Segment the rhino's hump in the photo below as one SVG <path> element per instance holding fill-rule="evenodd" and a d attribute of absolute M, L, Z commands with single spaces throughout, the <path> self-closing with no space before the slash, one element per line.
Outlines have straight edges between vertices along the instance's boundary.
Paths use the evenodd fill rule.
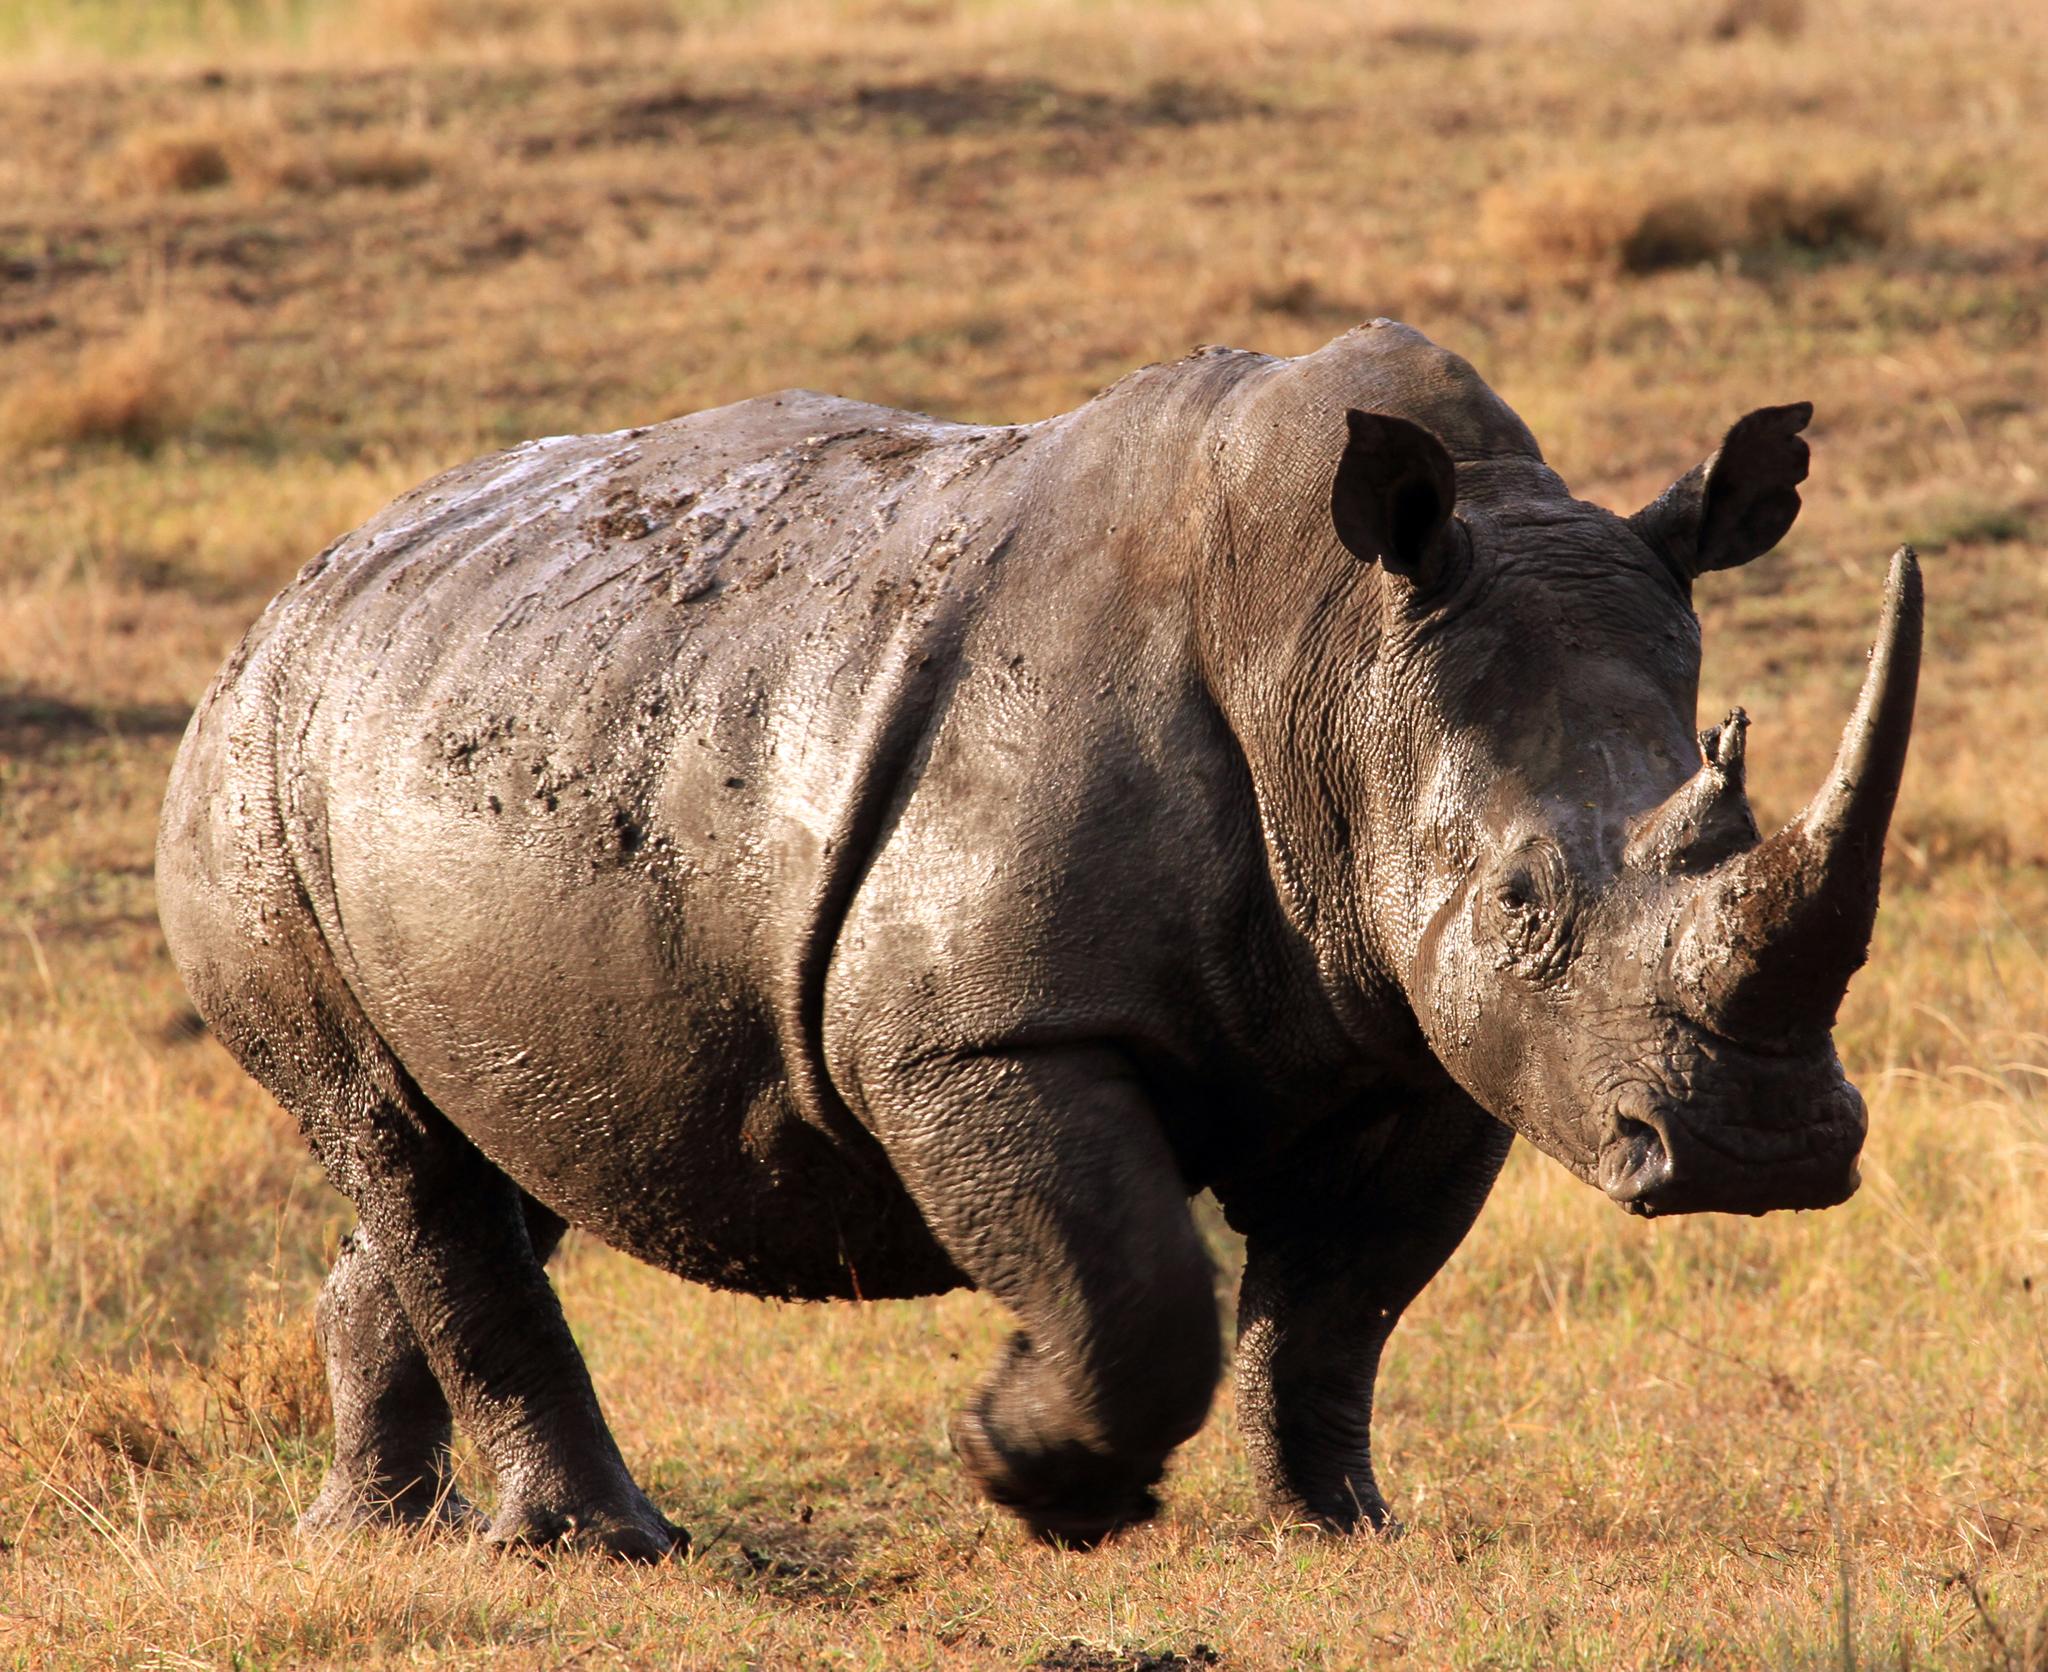
<path fill-rule="evenodd" d="M 1436 434 L 1458 463 L 1471 463 L 1504 458 L 1525 458 L 1541 464 L 1543 455 L 1533 433 L 1466 360 L 1408 326 L 1389 319 L 1377 319 L 1340 336 L 1325 347 L 1292 363 L 1308 386 L 1337 402 L 1405 418 Z"/>

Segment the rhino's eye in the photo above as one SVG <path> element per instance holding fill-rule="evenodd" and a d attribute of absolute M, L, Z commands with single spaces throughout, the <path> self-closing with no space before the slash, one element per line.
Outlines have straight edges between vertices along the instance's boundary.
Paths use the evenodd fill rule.
<path fill-rule="evenodd" d="M 1504 919 L 1503 925 L 1510 950 L 1519 956 L 1540 933 L 1545 913 L 1534 879 L 1524 874 L 1517 874 L 1502 882 L 1497 889 L 1495 897 Z"/>
<path fill-rule="evenodd" d="M 1496 945 L 1500 967 L 1517 966 L 1535 979 L 1548 979 L 1560 973 L 1568 956 L 1571 895 L 1569 876 L 1560 853 L 1549 843 L 1530 843 L 1508 859 L 1494 887 L 1488 929 Z"/>

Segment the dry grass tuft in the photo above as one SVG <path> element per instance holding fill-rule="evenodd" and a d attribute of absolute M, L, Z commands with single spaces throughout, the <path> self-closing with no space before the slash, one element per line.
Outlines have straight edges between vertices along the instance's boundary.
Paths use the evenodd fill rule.
<path fill-rule="evenodd" d="M 424 150 L 397 139 L 368 140 L 331 150 L 324 159 L 326 176 L 336 188 L 368 188 L 398 191 L 425 182 L 435 171 L 434 159 Z"/>
<path fill-rule="evenodd" d="M 166 1469 L 195 1461 L 172 1390 L 147 1360 L 138 1368 L 118 1371 L 97 1364 L 80 1368 L 81 1399 L 74 1423 L 78 1436 L 109 1457 L 141 1469 Z"/>
<path fill-rule="evenodd" d="M 296 1306 L 284 1312 L 274 1303 L 250 1306 L 242 1322 L 226 1331 L 205 1363 L 187 1362 L 200 1388 L 209 1396 L 232 1440 L 238 1435 L 243 1443 L 273 1435 L 301 1441 L 321 1439 L 331 1428 L 332 1416 L 323 1361 L 309 1310 Z"/>
<path fill-rule="evenodd" d="M 1521 264 L 1554 271 L 1603 271 L 1640 275 L 1704 264 L 1766 260 L 1792 253 L 1828 259 L 1883 246 L 1899 235 L 1902 213 L 1879 177 L 1874 174 L 1790 183 L 1774 180 L 1689 181 L 1653 173 L 1632 180 L 1584 170 L 1551 175 L 1526 185 L 1497 186 L 1481 201 L 1481 236 L 1492 248 Z"/>
<path fill-rule="evenodd" d="M 130 131 L 106 160 L 99 174 L 100 185 L 112 196 L 138 192 L 156 195 L 194 192 L 226 185 L 234 173 L 231 136 L 214 127 L 152 126 Z"/>
<path fill-rule="evenodd" d="M 193 363 L 187 353 L 171 342 L 162 319 L 153 315 L 117 339 L 90 346 L 74 365 L 53 368 L 25 379 L 0 400 L 0 448 L 22 451 L 48 447 L 111 445 L 148 453 L 189 424 L 198 407 Z"/>
<path fill-rule="evenodd" d="M 1795 185 L 1769 184 L 1750 188 L 1741 200 L 1741 225 L 1750 251 L 1782 246 L 1810 254 L 1831 255 L 1881 247 L 1893 242 L 1903 230 L 1903 213 L 1878 175 L 1870 174 L 1839 181 L 1821 181 Z"/>
<path fill-rule="evenodd" d="M 248 174 L 251 184 L 316 197 L 347 189 L 399 191 L 421 184 L 435 173 L 435 160 L 425 149 L 392 136 L 336 139 L 323 145 L 302 141 L 282 146 L 261 162 L 252 164 Z"/>
<path fill-rule="evenodd" d="M 1807 21 L 1805 0 L 1728 0 L 1710 26 L 1709 33 L 1714 40 L 1728 41 L 1761 32 L 1781 41 L 1793 40 L 1801 34 Z"/>
<path fill-rule="evenodd" d="M 319 197 L 350 189 L 398 191 L 418 185 L 436 173 L 437 155 L 427 147 L 393 131 L 301 133 L 288 130 L 262 115 L 239 123 L 223 121 L 204 127 L 145 127 L 131 131 L 98 165 L 91 176 L 101 196 L 112 199 L 194 192 L 234 184 L 258 199 L 277 193 Z"/>
<path fill-rule="evenodd" d="M 1275 275 L 1273 282 L 1249 286 L 1244 299 L 1254 312 L 1334 327 L 1346 327 L 1358 321 L 1364 311 L 1355 299 L 1331 293 L 1313 276 L 1303 274 Z"/>
<path fill-rule="evenodd" d="M 1389 26 L 1381 31 L 1380 38 L 1389 45 L 1411 51 L 1457 58 L 1469 56 L 1482 45 L 1482 37 L 1473 29 L 1436 22 L 1410 22 Z"/>

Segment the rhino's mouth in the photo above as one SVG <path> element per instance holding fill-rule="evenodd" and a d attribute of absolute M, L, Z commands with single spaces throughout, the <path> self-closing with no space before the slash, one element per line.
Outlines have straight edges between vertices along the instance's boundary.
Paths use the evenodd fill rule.
<path fill-rule="evenodd" d="M 1858 1159 L 1867 1124 L 1862 1097 L 1841 1075 L 1830 1054 L 1826 1064 L 1756 1061 L 1739 1101 L 1679 1100 L 1656 1095 L 1640 1085 L 1625 1091 L 1609 1114 L 1595 1167 L 1595 1182 L 1619 1207 L 1642 1216 L 1709 1211 L 1752 1214 L 1788 1209 L 1836 1206 L 1854 1193 L 1860 1181 Z"/>

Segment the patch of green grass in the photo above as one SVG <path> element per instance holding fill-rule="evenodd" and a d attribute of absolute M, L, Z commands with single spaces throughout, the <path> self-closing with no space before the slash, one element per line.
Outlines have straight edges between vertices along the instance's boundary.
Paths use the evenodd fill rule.
<path fill-rule="evenodd" d="M 0 52 L 83 54 L 112 58 L 144 58 L 168 51 L 226 49 L 289 43 L 303 39 L 309 20 L 333 0 L 58 0 L 0 0 Z"/>

